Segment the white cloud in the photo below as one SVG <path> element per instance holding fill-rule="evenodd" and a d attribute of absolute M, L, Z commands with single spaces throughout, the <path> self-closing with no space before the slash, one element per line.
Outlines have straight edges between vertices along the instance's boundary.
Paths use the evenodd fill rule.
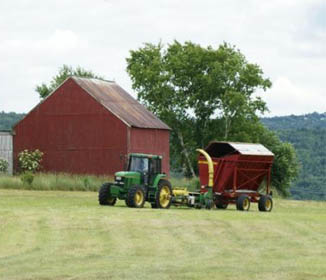
<path fill-rule="evenodd" d="M 296 85 L 292 81 L 285 77 L 278 77 L 274 83 L 273 88 L 264 96 L 264 100 L 266 101 L 271 112 L 269 115 L 272 116 L 283 115 L 298 114 L 302 114 L 302 112 L 326 112 L 326 97 L 321 94 L 316 93 L 316 91 L 311 89 L 307 89 Z"/>
<path fill-rule="evenodd" d="M 44 55 L 48 52 L 55 53 L 59 55 L 72 51 L 79 47 L 87 48 L 87 41 L 80 40 L 76 34 L 70 30 L 55 30 L 53 34 L 48 37 L 44 39 L 35 40 L 27 39 L 21 39 L 5 40 L 1 43 L 0 48 L 1 53 L 9 53 L 18 52 L 23 53 L 30 52 Z"/>

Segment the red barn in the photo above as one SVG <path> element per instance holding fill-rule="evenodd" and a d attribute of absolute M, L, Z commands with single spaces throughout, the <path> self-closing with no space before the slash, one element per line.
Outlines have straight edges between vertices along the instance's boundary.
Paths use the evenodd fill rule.
<path fill-rule="evenodd" d="M 18 123 L 13 127 L 14 141 L 14 158 L 17 159 L 18 153 L 25 149 L 40 149 L 44 154 L 42 165 L 45 172 L 63 172 L 81 174 L 111 174 L 124 168 L 125 156 L 129 153 L 146 153 L 163 155 L 163 171 L 169 174 L 169 136 L 170 128 L 131 96 L 116 83 L 102 80 L 70 77 L 58 87 L 55 91 L 39 104 Z"/>

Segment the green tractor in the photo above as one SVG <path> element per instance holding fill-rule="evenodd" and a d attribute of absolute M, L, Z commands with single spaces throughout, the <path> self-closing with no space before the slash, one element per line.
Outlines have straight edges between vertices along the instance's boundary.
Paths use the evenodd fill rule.
<path fill-rule="evenodd" d="M 122 171 L 115 173 L 115 183 L 106 183 L 102 185 L 99 191 L 99 205 L 115 205 L 117 199 L 124 200 L 128 207 L 142 208 L 146 200 L 151 204 L 152 208 L 170 208 L 172 201 L 172 188 L 170 182 L 166 179 L 166 174 L 162 172 L 162 157 L 157 155 L 139 154 L 133 153 L 128 156 L 128 166 L 127 171 Z"/>

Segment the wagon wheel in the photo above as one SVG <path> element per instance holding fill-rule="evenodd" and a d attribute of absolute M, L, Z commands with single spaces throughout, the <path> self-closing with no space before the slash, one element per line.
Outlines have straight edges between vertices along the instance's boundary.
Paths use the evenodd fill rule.
<path fill-rule="evenodd" d="M 273 207 L 273 202 L 271 196 L 267 195 L 262 195 L 259 200 L 258 205 L 258 207 L 259 211 L 270 212 L 271 212 L 271 211 Z"/>
<path fill-rule="evenodd" d="M 226 209 L 228 206 L 228 202 L 223 200 L 224 199 L 219 198 L 215 200 L 215 202 L 216 208 L 221 209 Z"/>
<path fill-rule="evenodd" d="M 249 196 L 243 194 L 241 195 L 237 198 L 236 204 L 237 210 L 244 211 L 249 211 L 250 207 L 250 200 Z"/>
<path fill-rule="evenodd" d="M 211 210 L 213 208 L 214 204 L 213 200 L 209 200 L 211 199 L 207 200 L 205 204 L 205 208 L 208 210 Z"/>
<path fill-rule="evenodd" d="M 105 205 L 114 206 L 116 202 L 117 199 L 113 197 L 111 197 L 110 192 L 110 184 L 108 183 L 106 183 L 102 185 L 99 191 L 98 200 L 100 205 Z"/>

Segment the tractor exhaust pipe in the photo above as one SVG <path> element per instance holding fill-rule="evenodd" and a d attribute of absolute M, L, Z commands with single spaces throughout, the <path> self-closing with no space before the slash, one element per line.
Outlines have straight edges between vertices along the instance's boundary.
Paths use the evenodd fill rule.
<path fill-rule="evenodd" d="M 213 187 L 213 183 L 214 173 L 213 163 L 211 158 L 209 154 L 205 151 L 202 149 L 197 149 L 195 150 L 205 156 L 206 160 L 207 160 L 208 168 L 208 176 L 209 178 L 208 183 L 208 187 Z"/>

